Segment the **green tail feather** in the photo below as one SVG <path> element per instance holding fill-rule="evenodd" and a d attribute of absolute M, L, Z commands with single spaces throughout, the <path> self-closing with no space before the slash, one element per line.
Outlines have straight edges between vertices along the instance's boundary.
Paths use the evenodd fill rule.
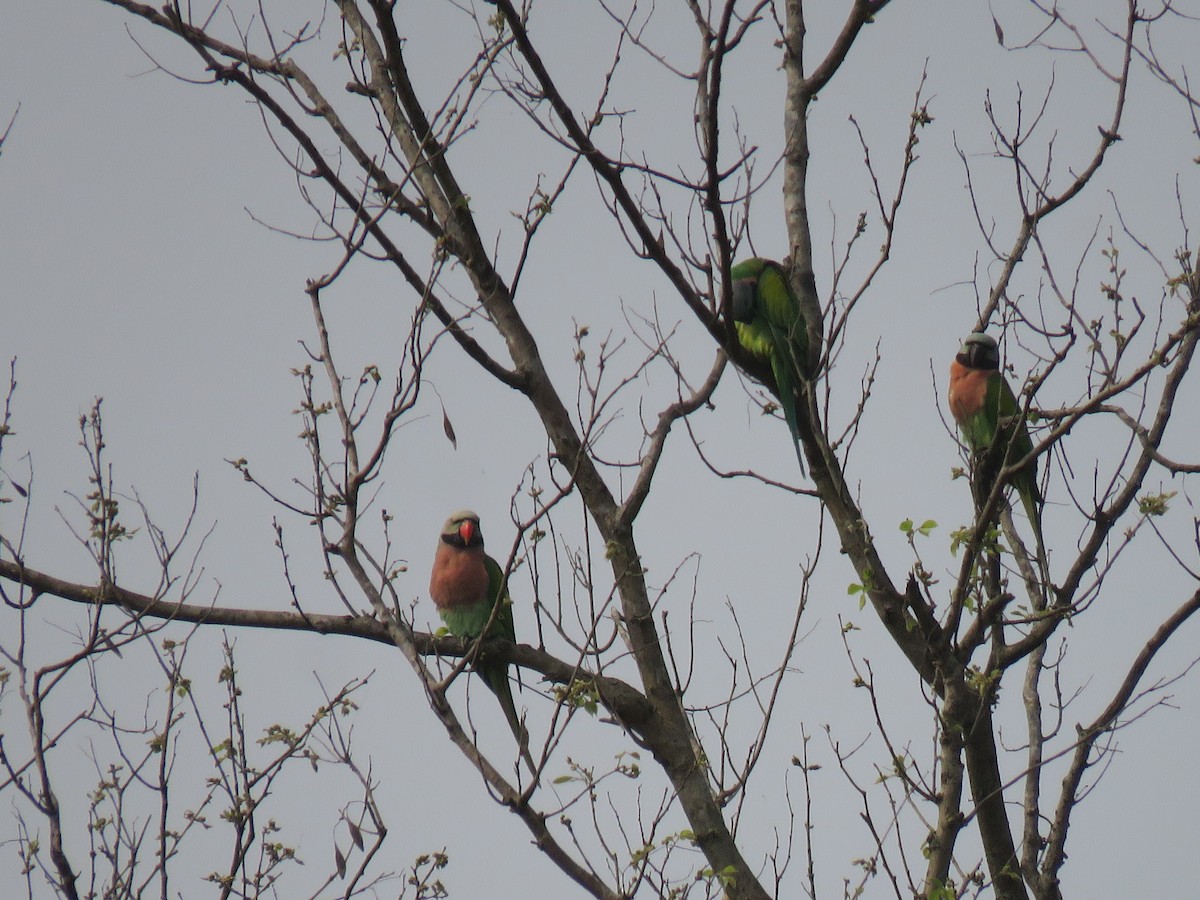
<path fill-rule="evenodd" d="M 522 755 L 531 771 L 538 770 L 529 751 L 529 736 L 517 713 L 508 676 L 508 664 L 494 665 L 479 665 L 478 670 L 483 677 L 484 682 L 497 698 L 512 731 L 517 740 Z"/>
<path fill-rule="evenodd" d="M 772 339 L 774 346 L 770 355 L 772 371 L 778 389 L 780 405 L 792 437 L 797 458 L 802 476 L 807 476 L 798 426 L 798 413 L 796 407 L 796 384 L 792 372 L 797 371 L 793 354 L 787 351 L 791 346 L 780 329 L 771 326 Z"/>
<path fill-rule="evenodd" d="M 1048 561 L 1042 529 L 1041 512 L 1042 501 L 1033 474 L 1027 471 L 1019 474 L 1014 480 L 1014 484 L 1019 494 L 1024 508 L 1033 530 L 1036 544 L 1037 561 L 1040 569 L 1040 575 L 1047 592 L 1050 587 L 1050 578 Z"/>

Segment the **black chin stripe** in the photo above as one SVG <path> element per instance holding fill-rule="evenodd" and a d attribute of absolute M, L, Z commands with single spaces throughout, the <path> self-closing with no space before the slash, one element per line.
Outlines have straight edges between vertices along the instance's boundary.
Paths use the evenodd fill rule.
<path fill-rule="evenodd" d="M 968 347 L 957 354 L 955 358 L 959 364 L 969 369 L 979 371 L 998 371 L 998 360 L 994 361 L 988 357 L 991 355 L 982 348 L 976 347 Z"/>

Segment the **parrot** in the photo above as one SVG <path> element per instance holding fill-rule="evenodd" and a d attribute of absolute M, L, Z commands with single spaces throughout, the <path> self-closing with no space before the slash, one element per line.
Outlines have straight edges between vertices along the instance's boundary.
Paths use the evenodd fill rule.
<path fill-rule="evenodd" d="M 487 636 L 516 642 L 511 600 L 501 566 L 485 552 L 479 517 L 475 512 L 465 509 L 452 514 L 443 525 L 434 559 L 430 581 L 430 594 L 447 629 L 456 637 L 479 638 L 492 620 Z M 537 770 L 528 751 L 528 734 L 517 715 L 508 678 L 508 662 L 477 663 L 476 669 L 498 700 L 530 769 Z M 493 618 L 492 612 L 499 602 L 500 608 Z"/>
<path fill-rule="evenodd" d="M 794 443 L 802 475 L 805 468 L 798 427 L 797 392 L 805 376 L 808 347 L 807 329 L 796 298 L 791 290 L 784 269 L 778 262 L 757 257 L 742 261 L 731 268 L 732 295 L 731 312 L 740 346 L 752 356 L 769 364 L 775 381 L 779 402 Z"/>
<path fill-rule="evenodd" d="M 965 337 L 950 369 L 948 399 L 951 412 L 968 446 L 977 460 L 985 458 L 997 437 L 1007 445 L 995 471 L 983 473 L 976 486 L 979 498 L 986 497 L 1000 468 L 1030 457 L 1034 448 L 1017 398 L 999 369 L 999 353 L 996 339 L 984 333 L 974 332 Z M 1045 555 L 1041 517 L 1043 501 L 1038 484 L 1036 458 L 1029 460 L 1010 480 L 1018 493 L 1034 532 L 1040 563 L 1045 571 Z"/>

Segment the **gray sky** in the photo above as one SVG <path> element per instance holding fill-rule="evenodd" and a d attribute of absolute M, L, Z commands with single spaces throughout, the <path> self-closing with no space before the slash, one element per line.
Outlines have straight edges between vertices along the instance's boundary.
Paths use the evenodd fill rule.
<path fill-rule="evenodd" d="M 191 86 L 152 70 L 117 11 L 99 3 L 7 4 L 0 33 L 0 121 L 21 110 L 0 162 L 0 359 L 18 357 L 17 442 L 5 446 L 4 469 L 22 478 L 28 449 L 36 480 L 26 560 L 59 576 L 88 582 L 94 569 L 54 508 L 79 521 L 70 495 L 88 491 L 76 420 L 99 395 L 117 488 L 138 495 L 168 532 L 181 528 L 194 472 L 200 475 L 199 535 L 214 525 L 201 559 L 206 573 L 194 599 L 234 606 L 286 608 L 288 599 L 270 522 L 279 512 L 223 460 L 244 457 L 281 492 L 305 473 L 293 375 L 314 335 L 303 284 L 337 262 L 337 246 L 295 240 L 261 225 L 307 233 L 313 222 L 252 106 L 233 88 Z M 896 525 L 905 518 L 940 523 L 921 553 L 945 589 L 958 572 L 948 533 L 970 519 L 970 492 L 949 473 L 961 460 L 938 412 L 947 362 L 975 318 L 974 266 L 988 258 L 967 198 L 955 141 L 976 167 L 999 246 L 1008 247 L 1014 227 L 1005 166 L 992 159 L 982 96 L 1009 116 L 1020 79 L 1029 108 L 1040 104 L 1052 71 L 1046 54 L 1008 54 L 996 44 L 988 11 L 973 4 L 902 3 L 868 28 L 842 76 L 816 106 L 811 196 L 823 292 L 829 288 L 830 245 L 843 246 L 861 209 L 874 214 L 852 124 L 858 118 L 888 187 L 925 60 L 930 114 L 891 261 L 864 300 L 837 372 L 844 422 L 877 343 L 882 357 L 875 395 L 849 466 L 888 563 L 903 573 L 912 556 Z M 300 721 L 319 701 L 315 677 L 330 687 L 371 671 L 355 742 L 372 759 L 389 823 L 388 869 L 447 845 L 452 859 L 446 878 L 454 896 L 553 896 L 567 887 L 444 739 L 399 654 L 340 640 L 239 632 L 237 648 L 251 726 Z M 787 825 L 784 779 L 798 805 L 802 787 L 788 768 L 803 730 L 813 736 L 817 883 L 830 896 L 872 847 L 823 729 L 845 748 L 868 742 L 849 766 L 865 786 L 888 758 L 841 644 L 839 619 L 860 625 L 850 647 L 874 669 L 894 740 L 927 759 L 931 718 L 912 674 L 871 614 L 845 593 L 855 575 L 828 540 L 774 731 L 741 819 L 744 850 L 757 859 Z M 816 505 L 748 481 L 709 477 L 679 428 L 638 530 L 654 585 L 683 565 L 663 604 L 682 623 L 696 582 L 697 704 L 720 702 L 727 678 L 716 638 L 732 636 L 731 604 L 762 675 L 775 664 L 795 604 L 800 564 L 815 544 Z M 392 540 L 411 568 L 399 584 L 421 627 L 435 617 L 424 592 L 436 534 L 445 513 L 467 504 L 480 512 L 494 556 L 510 545 L 509 500 L 547 444 L 531 411 L 444 340 L 426 370 L 455 426 L 458 450 L 447 444 L 432 390 L 390 450 L 379 504 L 395 516 Z M 1194 811 L 1200 792 L 1191 771 L 1200 695 L 1194 676 L 1171 686 L 1172 704 L 1119 733 L 1120 751 L 1075 820 L 1064 884 L 1069 896 L 1183 896 L 1193 883 Z M 712 350 L 662 278 L 632 259 L 585 176 L 573 183 L 532 258 L 520 299 L 564 394 L 572 383 L 573 321 L 628 340 L 622 308 L 680 324 L 679 354 L 697 381 L 707 372 Z M 1196 148 L 1179 102 L 1133 96 L 1122 140 L 1087 199 L 1052 219 L 1045 240 L 1069 278 L 1098 228 L 1098 246 L 1114 227 L 1128 258 L 1130 292 L 1156 307 L 1163 279 L 1120 231 L 1110 189 L 1130 229 L 1166 259 L 1181 240 L 1176 197 L 1196 209 Z M 1113 572 L 1102 601 L 1071 630 L 1063 691 L 1080 692 L 1063 732 L 1096 715 L 1149 632 L 1193 588 L 1154 541 L 1142 539 Z M 514 220 L 541 167 L 555 164 L 524 119 L 494 97 L 452 158 L 502 258 L 516 251 Z M 348 375 L 371 363 L 392 371 L 413 301 L 382 266 L 359 265 L 328 294 L 336 350 Z M 717 464 L 796 479 L 783 423 L 761 419 L 732 370 L 696 430 Z M 670 79 L 643 87 L 656 68 L 629 50 L 629 73 L 615 81 L 613 106 L 628 108 L 626 138 L 658 158 L 694 159 L 688 86 Z M 1079 167 L 1109 116 L 1110 90 L 1079 55 L 1057 59 L 1046 128 L 1059 132 L 1054 165 Z M 298 770 L 277 793 L 284 838 L 315 864 L 292 875 L 302 887 L 333 858 L 328 838 L 346 793 Z M 586 27 L 549 16 L 534 30 L 581 110 L 592 104 L 610 42 L 589 42 L 606 21 L 596 13 Z M 778 151 L 782 75 L 767 48 L 749 69 L 732 73 L 727 96 L 767 161 Z M 459 29 L 426 46 L 439 22 L 414 19 L 410 66 L 426 75 L 434 95 L 469 52 L 461 14 L 438 8 Z M 342 611 L 320 580 L 314 535 L 296 518 L 283 520 L 305 601 L 316 612 Z M 548 774 L 566 772 L 566 757 L 602 768 L 633 746 L 610 726 L 581 722 Z M 649 396 L 648 415 L 675 389 L 660 367 L 635 386 L 610 432 L 613 456 L 637 450 L 637 393 Z M 778 175 L 756 201 L 751 235 L 760 254 L 784 254 Z M 1045 522 L 1067 559 L 1080 524 L 1075 509 L 1052 484 Z M 144 538 L 129 544 L 118 570 L 130 590 L 152 590 L 157 573 Z M 1082 484 L 1113 434 L 1081 428 L 1069 452 Z M 199 70 L 182 49 L 135 22 L 132 36 L 189 77 Z M 1177 674 L 1193 655 L 1194 625 L 1156 662 L 1151 678 Z M 194 677 L 214 688 L 220 636 L 206 633 L 197 643 Z M 485 745 L 502 758 L 510 750 L 500 716 L 473 702 Z M 1046 384 L 1040 403 L 1072 403 L 1082 392 L 1078 365 Z M 1162 486 L 1182 493 L 1163 530 L 1186 541 L 1191 517 L 1182 480 Z M 1019 699 L 1013 686 L 1002 713 L 1006 747 L 1022 744 Z M 68 758 L 87 758 L 82 738 L 61 750 L 64 784 L 92 785 L 91 767 L 68 774 Z M 1081 270 L 1079 294 L 1097 296 L 1103 262 L 1093 248 Z M 107 663 L 114 699 L 125 693 L 137 655 Z M 1047 289 L 1032 257 L 1015 286 L 1028 299 Z M 1165 446 L 1184 455 L 1198 436 L 1182 419 Z M 534 643 L 534 615 L 517 597 L 518 638 Z M 521 698 L 535 726 L 552 705 L 527 688 Z M 691 33 L 655 35 L 682 59 Z M 664 785 L 650 762 L 640 787 L 653 799 Z M 0 855 L 0 885 L 17 876 L 12 851 Z M 580 542 L 578 515 L 562 515 L 565 541 Z M 637 783 L 613 785 L 616 804 L 632 803 Z M 630 339 L 617 363 L 634 366 L 640 348 Z M 202 893 L 177 874 L 184 896 Z M 910 851 L 920 831 L 906 819 Z M 1018 369 L 1031 358 L 1011 347 Z M 16 527 L 6 507 L 0 531 Z M 865 243 L 879 240 L 877 215 Z M 888 893 L 877 878 L 867 895 Z"/>

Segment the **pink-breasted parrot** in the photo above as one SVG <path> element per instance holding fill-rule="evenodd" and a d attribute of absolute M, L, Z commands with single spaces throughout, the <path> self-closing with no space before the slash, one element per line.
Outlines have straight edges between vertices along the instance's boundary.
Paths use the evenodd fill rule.
<path fill-rule="evenodd" d="M 443 525 L 434 559 L 430 581 L 430 594 L 450 634 L 464 638 L 479 638 L 487 629 L 487 636 L 516 642 L 511 600 L 501 566 L 485 552 L 479 516 L 471 510 L 462 510 L 452 514 Z M 508 677 L 508 662 L 478 662 L 476 669 L 499 701 L 508 722 L 531 769 L 537 771 L 528 751 L 528 735 L 516 712 Z M 493 608 L 500 606 L 493 618 Z"/>
<path fill-rule="evenodd" d="M 999 370 L 999 352 L 996 340 L 989 335 L 977 332 L 967 335 L 951 365 L 948 398 L 951 412 L 978 466 L 990 459 L 994 461 L 989 471 L 977 472 L 976 492 L 980 498 L 987 496 L 1001 468 L 1027 460 L 1011 477 L 1034 531 L 1040 561 L 1044 567 L 1045 557 L 1041 518 L 1042 498 L 1038 484 L 1036 458 L 1031 458 L 1034 448 L 1017 398 Z M 1004 449 L 993 454 L 992 449 L 996 440 L 1003 441 Z"/>
<path fill-rule="evenodd" d="M 776 394 L 793 440 L 802 475 L 805 470 L 798 425 L 797 395 L 805 376 L 809 351 L 807 329 L 798 302 L 789 285 L 786 273 L 780 263 L 762 258 L 751 258 L 734 265 L 730 271 L 732 285 L 731 312 L 740 345 L 752 356 L 769 364 L 775 382 Z"/>

